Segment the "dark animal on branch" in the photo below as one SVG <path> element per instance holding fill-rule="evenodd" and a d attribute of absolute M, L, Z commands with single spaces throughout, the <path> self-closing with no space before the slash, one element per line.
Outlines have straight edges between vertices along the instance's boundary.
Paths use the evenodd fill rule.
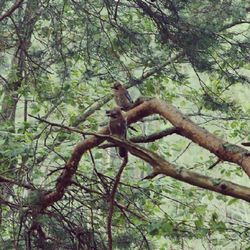
<path fill-rule="evenodd" d="M 110 118 L 109 125 L 109 130 L 111 135 L 119 138 L 122 139 L 126 138 L 126 132 L 127 128 L 126 121 L 124 118 L 120 107 L 117 107 L 111 110 L 107 111 L 106 112 L 107 116 L 111 117 Z M 127 151 L 125 148 L 121 147 L 119 147 L 119 153 L 120 157 L 124 157 L 127 155 Z"/>

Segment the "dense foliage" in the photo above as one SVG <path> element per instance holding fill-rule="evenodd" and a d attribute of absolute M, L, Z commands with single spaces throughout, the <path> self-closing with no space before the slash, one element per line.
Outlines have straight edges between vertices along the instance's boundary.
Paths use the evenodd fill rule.
<path fill-rule="evenodd" d="M 124 81 L 134 99 L 140 96 L 157 97 L 175 105 L 195 122 L 217 136 L 236 144 L 250 140 L 249 133 L 250 106 L 249 101 L 249 64 L 250 58 L 249 5 L 243 0 L 200 1 L 166 0 L 101 1 L 85 0 L 1 0 L 0 5 L 0 93 L 1 97 L 0 132 L 0 174 L 1 188 L 0 249 L 108 249 L 107 220 L 110 211 L 110 195 L 121 161 L 115 149 L 95 148 L 84 155 L 72 180 L 61 199 L 44 210 L 40 210 L 44 196 L 54 189 L 75 145 L 83 139 L 82 135 L 39 121 L 30 115 L 87 131 L 97 132 L 100 127 L 107 125 L 108 120 L 105 116 L 105 110 L 115 106 L 110 88 L 116 80 Z M 151 172 L 151 167 L 140 159 L 130 155 L 115 197 L 112 222 L 113 249 L 249 249 L 249 206 L 246 202 L 192 186 L 168 177 L 159 176 L 151 180 L 141 180 Z M 171 162 L 203 174 L 232 181 L 249 186 L 249 179 L 239 166 L 219 161 L 217 157 L 185 138 L 175 134 L 143 145 Z M 135 125 L 136 131 L 129 129 L 128 138 L 151 134 L 171 127 L 170 123 L 155 115 Z"/>

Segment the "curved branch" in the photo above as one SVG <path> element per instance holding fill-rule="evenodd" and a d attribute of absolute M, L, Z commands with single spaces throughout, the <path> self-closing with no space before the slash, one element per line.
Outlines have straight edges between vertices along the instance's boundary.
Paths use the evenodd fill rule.
<path fill-rule="evenodd" d="M 159 114 L 169 121 L 172 125 L 179 129 L 179 133 L 183 136 L 191 140 L 202 147 L 208 150 L 212 153 L 216 155 L 222 160 L 234 163 L 242 167 L 242 168 L 250 178 L 250 152 L 245 149 L 241 147 L 227 142 L 217 137 L 205 129 L 197 125 L 184 115 L 177 109 L 170 104 L 157 99 L 154 99 L 144 104 L 149 106 L 153 111 L 155 113 Z"/>
<path fill-rule="evenodd" d="M 129 139 L 131 142 L 138 143 L 146 143 L 153 142 L 157 140 L 161 139 L 167 136 L 174 134 L 178 134 L 178 129 L 177 129 L 173 127 L 172 128 L 168 128 L 159 132 L 154 133 L 149 135 L 144 135 L 133 137 Z M 115 147 L 115 144 L 111 143 L 107 143 L 100 146 L 98 147 L 104 149 L 112 147 Z"/>
<path fill-rule="evenodd" d="M 168 162 L 155 153 L 148 150 L 142 147 L 128 141 L 124 141 L 113 137 L 109 137 L 108 140 L 118 145 L 124 147 L 132 154 L 144 160 L 150 164 L 153 168 L 153 173 L 150 175 L 152 178 L 159 174 L 161 174 L 172 177 L 175 179 L 188 183 L 192 185 L 206 189 L 229 196 L 244 200 L 250 202 L 250 188 L 236 184 L 232 182 L 223 180 L 218 178 L 214 178 L 199 174 L 176 165 Z"/>
<path fill-rule="evenodd" d="M 242 167 L 246 173 L 250 176 L 250 152 L 241 147 L 228 143 L 195 124 L 191 120 L 170 104 L 164 102 L 158 99 L 152 99 L 148 101 L 142 101 L 142 103 L 129 111 L 125 114 L 128 125 L 136 122 L 147 116 L 154 114 L 160 114 L 177 128 L 180 135 L 184 136 L 189 139 L 218 156 L 222 160 L 235 163 Z M 140 157 L 154 166 L 161 166 L 160 171 L 164 174 L 200 187 L 204 188 L 249 201 L 250 201 L 250 189 L 230 182 L 223 181 L 218 185 L 214 185 L 214 183 L 218 183 L 218 180 L 214 179 L 195 173 L 183 169 L 179 169 L 163 160 L 158 156 L 151 152 L 150 152 L 153 156 L 152 158 L 148 158 L 149 151 L 146 157 Z M 66 164 L 64 170 L 58 179 L 56 187 L 56 190 L 46 195 L 43 201 L 43 205 L 41 209 L 44 209 L 62 198 L 66 189 L 70 184 L 72 178 L 76 171 L 82 156 L 86 151 L 101 144 L 106 139 L 110 139 L 108 127 L 106 127 L 99 131 L 99 134 L 93 135 L 79 143 L 74 149 L 70 158 Z M 156 165 L 155 161 L 157 158 L 158 160 Z M 114 142 L 117 144 L 118 139 Z M 131 153 L 135 153 L 131 149 Z"/>

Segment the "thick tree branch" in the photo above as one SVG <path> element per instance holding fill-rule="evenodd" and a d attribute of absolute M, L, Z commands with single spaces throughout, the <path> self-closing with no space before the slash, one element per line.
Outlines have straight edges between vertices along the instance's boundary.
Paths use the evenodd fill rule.
<path fill-rule="evenodd" d="M 154 110 L 154 113 L 158 113 L 170 122 L 174 126 L 178 129 L 180 134 L 185 137 L 191 140 L 202 147 L 207 149 L 212 153 L 216 155 L 222 160 L 234 163 L 242 167 L 242 168 L 247 174 L 250 178 L 250 152 L 245 149 L 241 147 L 227 142 L 215 136 L 205 129 L 200 127 L 194 123 L 177 109 L 170 104 L 164 102 L 156 99 L 154 99 L 149 102 L 143 104 L 148 105 L 150 109 Z"/>
<path fill-rule="evenodd" d="M 181 135 L 186 137 L 213 153 L 223 160 L 235 163 L 241 166 L 248 175 L 250 175 L 250 152 L 238 146 L 228 143 L 195 124 L 174 107 L 172 105 L 157 99 L 151 99 L 151 100 L 143 102 L 125 114 L 128 124 L 136 122 L 147 116 L 154 114 L 159 114 L 173 124 L 178 130 Z M 249 201 L 250 201 L 250 189 L 230 182 L 221 181 L 214 179 L 183 169 L 178 168 L 162 159 L 157 155 L 152 152 L 143 153 L 135 147 L 131 147 L 131 143 L 125 142 L 121 145 L 129 148 L 128 149 L 131 153 L 136 155 L 153 165 L 155 173 L 161 173 L 197 186 Z M 86 151 L 101 144 L 106 139 L 110 140 L 109 131 L 107 127 L 105 127 L 97 134 L 86 139 L 78 144 L 73 151 L 70 158 L 65 166 L 64 170 L 58 180 L 55 190 L 45 196 L 42 209 L 44 209 L 62 198 L 66 189 L 70 184 L 72 178 L 76 171 L 82 156 Z M 118 144 L 118 139 L 112 141 Z"/>
<path fill-rule="evenodd" d="M 218 178 L 214 178 L 199 174 L 188 170 L 184 168 L 168 162 L 155 153 L 148 150 L 131 142 L 118 139 L 113 137 L 109 137 L 108 140 L 113 142 L 120 146 L 126 147 L 130 153 L 144 160 L 153 166 L 153 170 L 152 177 L 154 177 L 159 174 L 163 174 L 167 176 L 173 177 L 175 179 L 188 183 L 192 185 L 206 189 L 219 193 L 241 199 L 250 202 L 250 188 L 236 184 L 232 182 L 223 180 Z"/>

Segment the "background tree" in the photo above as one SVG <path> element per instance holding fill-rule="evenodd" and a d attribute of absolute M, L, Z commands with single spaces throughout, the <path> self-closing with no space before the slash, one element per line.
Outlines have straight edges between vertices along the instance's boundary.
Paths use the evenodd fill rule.
<path fill-rule="evenodd" d="M 243 141 L 249 141 L 249 7 L 245 1 L 145 1 L 97 1 L 69 0 L 15 1 L 3 0 L 0 4 L 0 64 L 1 98 L 0 135 L 1 227 L 1 248 L 10 249 L 127 249 L 195 249 L 222 249 L 237 248 L 246 249 L 249 245 L 249 196 L 250 153 L 239 145 Z M 137 132 L 129 130 L 129 143 L 109 136 L 105 111 L 115 106 L 110 88 L 116 80 L 125 82 L 133 97 L 148 96 L 159 99 L 144 98 L 131 110 L 125 113 L 129 123 L 136 123 Z M 115 144 L 125 146 L 130 153 L 128 158 L 120 159 L 109 148 Z M 109 154 L 118 159 L 111 161 Z M 166 175 L 173 178 L 162 178 Z"/>

